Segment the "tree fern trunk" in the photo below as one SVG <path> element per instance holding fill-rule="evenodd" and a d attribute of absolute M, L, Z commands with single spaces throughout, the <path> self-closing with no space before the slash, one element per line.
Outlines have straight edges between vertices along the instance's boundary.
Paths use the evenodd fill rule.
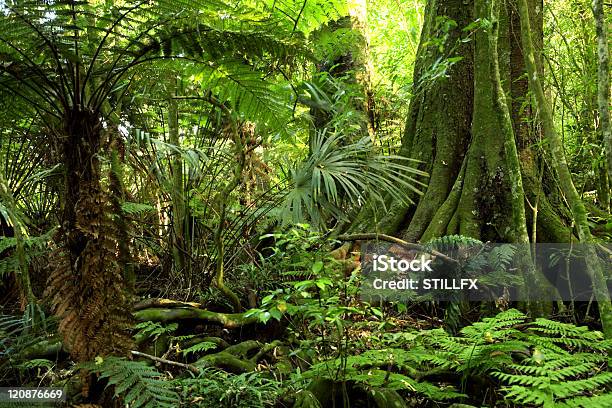
<path fill-rule="evenodd" d="M 131 318 L 128 312 L 129 308 L 126 297 L 122 272 L 117 261 L 116 229 L 110 217 L 112 211 L 108 195 L 104 190 L 101 181 L 100 155 L 103 141 L 101 119 L 90 110 L 82 110 L 77 107 L 70 110 L 64 118 L 64 128 L 59 136 L 62 141 L 66 189 L 62 197 L 63 214 L 60 233 L 63 238 L 52 256 L 52 270 L 47 284 L 46 295 L 51 298 L 52 309 L 60 319 L 59 330 L 63 337 L 63 341 L 75 361 L 87 361 L 98 355 L 117 354 L 126 354 L 131 346 L 131 338 L 127 332 Z"/>

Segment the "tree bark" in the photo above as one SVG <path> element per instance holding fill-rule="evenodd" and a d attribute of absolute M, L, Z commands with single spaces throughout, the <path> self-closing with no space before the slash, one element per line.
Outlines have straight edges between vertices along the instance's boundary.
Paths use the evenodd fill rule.
<path fill-rule="evenodd" d="M 573 183 L 572 178 L 565 155 L 563 141 L 556 131 L 551 110 L 545 95 L 537 68 L 534 47 L 532 37 L 529 9 L 527 0 L 518 0 L 518 4 L 521 26 L 521 35 L 530 88 L 535 97 L 545 137 L 547 140 L 553 161 L 553 165 L 559 178 L 559 183 L 571 209 L 580 241 L 586 244 L 585 260 L 592 282 L 593 292 L 598 303 L 600 317 L 606 338 L 612 337 L 612 307 L 607 286 L 607 281 L 604 275 L 602 266 L 594 247 L 594 243 L 588 222 L 586 209 Z"/>
<path fill-rule="evenodd" d="M 420 169 L 430 173 L 429 185 L 422 197 L 406 192 L 418 204 L 391 203 L 391 208 L 378 224 L 378 233 L 400 234 L 407 242 L 426 241 L 443 235 L 461 234 L 487 241 L 502 242 L 516 242 L 523 228 L 513 213 L 512 179 L 517 179 L 507 171 L 508 138 L 504 138 L 503 117 L 498 116 L 499 106 L 495 105 L 495 88 L 491 79 L 493 69 L 488 35 L 482 27 L 469 31 L 463 29 L 481 17 L 482 10 L 475 10 L 475 1 L 452 0 L 440 1 L 431 0 L 427 4 L 414 75 L 414 90 L 400 154 L 421 160 Z M 525 114 L 521 106 L 529 99 L 521 48 L 515 1 L 500 9 L 498 46 L 500 82 L 506 94 L 520 167 L 524 196 L 529 201 L 522 206 L 538 202 L 537 211 L 525 211 L 523 224 L 535 227 L 526 230 L 542 242 L 566 242 L 573 236 L 564 219 L 564 212 L 549 173 L 542 170 L 542 154 L 533 148 L 539 137 L 538 128 L 528 125 L 533 116 L 528 109 Z M 443 77 L 431 80 L 432 74 L 446 62 L 450 62 Z M 534 14 L 534 26 L 538 27 L 537 37 L 541 38 L 542 12 Z M 541 9 L 541 0 L 530 0 L 530 10 Z M 443 22 L 449 20 L 457 23 L 445 26 Z"/>
<path fill-rule="evenodd" d="M 499 18 L 499 1 L 492 0 L 490 6 L 488 0 L 477 0 L 478 15 L 486 16 L 490 14 L 493 28 L 489 34 L 490 53 L 492 64 L 492 82 L 494 106 L 499 120 L 504 140 L 504 148 L 506 159 L 506 165 L 510 187 L 510 202 L 512 217 L 512 229 L 510 236 L 516 242 L 522 244 L 518 249 L 518 264 L 525 278 L 525 289 L 528 296 L 530 310 L 535 315 L 541 315 L 540 305 L 541 297 L 539 290 L 542 284 L 538 279 L 529 244 L 530 240 L 527 228 L 525 208 L 524 191 L 520 163 L 507 96 L 501 81 L 498 47 Z"/>
<path fill-rule="evenodd" d="M 172 251 L 174 263 L 174 270 L 179 274 L 184 272 L 187 265 L 186 252 L 186 237 L 187 237 L 185 225 L 186 221 L 186 208 L 184 187 L 183 180 L 183 162 L 180 153 L 175 152 L 171 163 L 172 179 L 171 185 L 172 217 Z M 170 144 L 180 147 L 177 101 L 171 96 L 169 100 L 168 105 L 168 131 Z"/>
<path fill-rule="evenodd" d="M 598 58 L 598 77 L 597 81 L 598 87 L 597 99 L 598 103 L 599 119 L 599 125 L 606 153 L 608 186 L 603 186 L 609 189 L 612 182 L 612 129 L 610 113 L 610 79 L 609 56 L 607 27 L 606 25 L 603 0 L 593 0 L 592 4 L 596 27 Z M 607 197 L 608 203 L 601 203 L 609 209 L 610 207 L 610 196 L 608 191 Z"/>
<path fill-rule="evenodd" d="M 117 261 L 116 227 L 110 217 L 112 210 L 109 198 L 102 185 L 100 157 L 103 145 L 102 120 L 95 112 L 77 107 L 68 110 L 63 117 L 63 129 L 57 131 L 62 142 L 62 156 L 65 174 L 65 190 L 61 198 L 63 213 L 60 232 L 62 238 L 50 262 L 52 268 L 46 290 L 46 296 L 51 298 L 52 309 L 60 319 L 59 329 L 66 347 L 75 361 L 87 361 L 98 355 L 117 354 L 126 354 L 131 347 L 132 341 L 127 331 L 130 321 L 122 271 Z"/>
<path fill-rule="evenodd" d="M 474 89 L 473 44 L 469 42 L 462 42 L 453 50 L 461 37 L 461 28 L 473 21 L 473 1 L 451 0 L 447 1 L 428 1 L 425 10 L 425 19 L 416 58 L 414 76 L 414 89 L 403 139 L 400 154 L 420 160 L 419 169 L 430 173 L 429 186 L 415 208 L 401 203 L 392 203 L 390 210 L 379 222 L 379 233 L 395 233 L 406 228 L 406 220 L 411 219 L 403 238 L 408 241 L 419 240 L 437 212 L 443 206 L 460 172 L 471 136 L 471 127 L 473 112 Z M 463 58 L 448 68 L 444 77 L 432 81 L 427 79 L 437 61 L 444 60 L 458 55 Z M 444 33 L 441 25 L 437 23 L 444 16 L 457 22 L 459 27 Z M 437 219 L 452 218 L 455 208 L 448 208 L 445 214 L 439 214 Z M 432 38 L 445 36 L 443 45 L 439 47 L 431 44 Z M 437 229 L 446 231 L 446 225 L 437 225 Z M 419 198 L 411 195 L 412 199 Z"/>

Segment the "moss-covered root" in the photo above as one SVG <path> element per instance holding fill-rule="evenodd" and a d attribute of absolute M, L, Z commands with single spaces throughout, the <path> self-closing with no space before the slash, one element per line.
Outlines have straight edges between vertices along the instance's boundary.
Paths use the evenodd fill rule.
<path fill-rule="evenodd" d="M 311 382 L 306 390 L 302 390 L 296 394 L 296 399 L 293 408 L 318 408 L 328 406 L 333 402 L 335 388 L 339 385 L 328 379 L 319 379 Z M 396 391 L 382 388 L 367 389 L 367 393 L 376 408 L 407 408 L 406 402 Z"/>
<path fill-rule="evenodd" d="M 199 368 L 212 367 L 220 368 L 233 373 L 240 373 L 254 371 L 259 360 L 267 353 L 280 344 L 279 340 L 271 343 L 263 344 L 254 340 L 248 340 L 238 344 L 230 346 L 223 351 L 205 356 L 196 361 L 193 365 Z"/>
<path fill-rule="evenodd" d="M 316 379 L 311 382 L 306 389 L 301 391 L 296 394 L 296 399 L 293 408 L 316 408 L 328 406 L 332 402 L 336 385 L 332 380 L 326 379 Z"/>
<path fill-rule="evenodd" d="M 134 311 L 133 315 L 136 320 L 141 322 L 144 321 L 167 322 L 190 319 L 201 320 L 222 325 L 224 327 L 230 329 L 238 328 L 250 324 L 256 323 L 258 320 L 257 316 L 251 316 L 247 317 L 244 313 L 222 313 L 190 307 L 182 307 L 180 308 L 151 308 Z"/>
<path fill-rule="evenodd" d="M 255 370 L 256 364 L 249 360 L 242 359 L 226 351 L 223 351 L 215 354 L 208 355 L 196 361 L 193 365 L 198 368 L 204 368 L 213 367 L 222 369 L 226 371 L 238 374 L 246 372 L 250 372 Z"/>
<path fill-rule="evenodd" d="M 296 395 L 296 399 L 293 408 L 322 408 L 321 404 L 312 392 L 307 390 L 300 390 Z"/>
<path fill-rule="evenodd" d="M 38 359 L 45 358 L 54 358 L 63 351 L 63 346 L 60 340 L 55 338 L 50 338 L 30 345 L 23 349 L 23 350 L 20 354 L 20 358 L 24 360 Z"/>
<path fill-rule="evenodd" d="M 374 388 L 376 389 L 371 389 L 369 393 L 372 398 L 374 402 L 376 407 L 381 408 L 407 408 L 407 405 L 404 399 L 394 390 L 379 388 Z"/>

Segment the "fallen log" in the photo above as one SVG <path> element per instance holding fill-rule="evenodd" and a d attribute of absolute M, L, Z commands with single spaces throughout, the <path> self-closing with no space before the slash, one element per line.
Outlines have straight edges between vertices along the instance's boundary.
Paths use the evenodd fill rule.
<path fill-rule="evenodd" d="M 162 322 L 168 322 L 191 319 L 200 320 L 219 324 L 226 328 L 231 329 L 238 328 L 250 324 L 258 323 L 258 316 L 245 316 L 245 313 L 226 313 L 214 312 L 207 310 L 189 306 L 187 307 L 165 308 L 150 308 L 138 310 L 132 313 L 134 317 L 139 322 L 147 321 Z"/>

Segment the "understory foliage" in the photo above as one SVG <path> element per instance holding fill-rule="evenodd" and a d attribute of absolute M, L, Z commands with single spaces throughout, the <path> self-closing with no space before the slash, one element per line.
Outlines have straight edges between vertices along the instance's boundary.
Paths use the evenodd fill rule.
<path fill-rule="evenodd" d="M 121 396 L 126 405 L 136 408 L 165 408 L 175 407 L 179 400 L 176 392 L 171 389 L 171 383 L 161 380 L 162 375 L 154 368 L 144 362 L 131 361 L 116 357 L 98 358 L 93 362 L 81 364 L 81 368 L 97 374 L 103 379 L 108 379 L 108 386 L 113 386 L 115 396 Z"/>
<path fill-rule="evenodd" d="M 301 375 L 308 379 L 327 378 L 336 381 L 346 381 L 374 388 L 382 387 L 419 395 L 438 402 L 467 398 L 466 384 L 476 378 L 489 378 L 492 388 L 499 379 L 499 389 L 492 391 L 502 394 L 504 398 L 519 405 L 586 407 L 604 407 L 610 404 L 610 395 L 606 391 L 612 382 L 612 377 L 607 367 L 610 342 L 604 340 L 601 332 L 592 332 L 585 328 L 541 318 L 531 321 L 522 313 L 513 309 L 463 328 L 457 337 L 442 329 L 428 330 L 401 336 L 387 343 L 387 348 L 370 350 L 318 363 Z M 455 373 L 459 381 L 454 384 L 432 384 L 429 379 L 442 373 Z"/>
<path fill-rule="evenodd" d="M 104 358 L 79 366 L 108 379 L 108 386 L 114 386 L 115 394 L 134 407 L 196 406 L 251 407 L 272 407 L 288 392 L 304 383 L 328 380 L 346 387 L 370 390 L 393 390 L 414 401 L 434 401 L 438 403 L 474 400 L 475 396 L 469 394 L 470 383 L 477 378 L 488 384 L 492 393 L 521 406 L 528 404 L 547 407 L 606 407 L 611 403 L 606 389 L 612 384 L 612 377 L 607 368 L 610 341 L 603 340 L 601 333 L 573 325 L 540 318 L 533 320 L 513 308 L 465 327 L 455 337 L 443 329 L 387 333 L 366 343 L 352 338 L 336 358 L 325 359 L 325 338 L 302 339 L 302 350 L 307 351 L 305 344 L 319 351 L 318 361 L 283 382 L 274 377 L 275 370 L 238 374 L 231 374 L 215 369 L 204 369 L 198 374 L 170 381 L 149 364 L 112 357 Z M 328 327 L 330 337 L 343 326 L 328 318 L 324 324 L 313 312 L 304 316 L 313 327 Z M 331 356 L 337 353 L 327 349 Z M 447 380 L 437 381 L 445 376 Z"/>
<path fill-rule="evenodd" d="M 275 406 L 277 402 L 283 393 L 283 384 L 258 372 L 238 374 L 230 374 L 224 371 L 215 369 L 205 369 L 196 377 L 176 381 L 181 397 L 180 407 L 204 407 L 216 406 L 226 408 L 260 408 Z"/>
<path fill-rule="evenodd" d="M 513 308 L 466 325 L 414 328 L 425 323 L 409 319 L 409 305 L 398 303 L 384 306 L 369 304 L 359 299 L 359 268 L 329 256 L 334 241 L 310 230 L 306 224 L 274 235 L 276 243 L 271 254 L 261 264 L 253 266 L 257 274 L 274 274 L 276 282 L 261 300 L 261 305 L 243 315 L 264 325 L 281 324 L 286 329 L 286 340 L 267 343 L 251 340 L 232 344 L 219 337 L 191 334 L 184 322 L 167 323 L 146 321 L 135 326 L 134 341 L 155 355 L 179 361 L 190 369 L 163 368 L 152 361 L 134 361 L 121 357 L 99 357 L 68 369 L 86 369 L 130 407 L 184 406 L 271 407 L 279 405 L 317 406 L 333 400 L 355 405 L 360 397 L 373 401 L 401 399 L 413 404 L 491 404 L 504 399 L 508 404 L 553 407 L 604 407 L 610 404 L 608 389 L 612 384 L 608 366 L 610 343 L 599 331 L 543 318 L 533 318 Z M 17 370 L 24 379 L 46 372 L 46 377 L 59 379 L 65 376 L 55 367 L 62 352 L 54 326 L 31 329 L 31 318 L 27 315 L 22 318 L 6 316 L 0 320 L 2 371 L 5 379 Z M 484 244 L 468 238 L 456 236 L 432 242 L 432 247 L 449 250 Z M 507 253 L 486 257 L 480 264 L 503 265 Z M 31 349 L 43 343 L 59 345 L 50 356 L 45 349 Z M 31 359 L 42 352 L 47 357 Z"/>

